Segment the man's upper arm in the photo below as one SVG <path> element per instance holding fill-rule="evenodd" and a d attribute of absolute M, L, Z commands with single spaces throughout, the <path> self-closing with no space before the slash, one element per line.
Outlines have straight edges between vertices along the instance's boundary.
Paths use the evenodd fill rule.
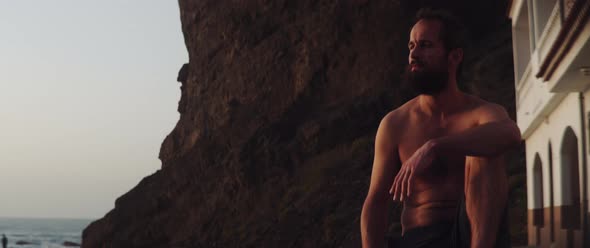
<path fill-rule="evenodd" d="M 521 134 L 520 130 L 516 124 L 509 116 L 506 110 L 500 105 L 492 103 L 486 103 L 480 107 L 480 110 L 477 115 L 478 119 L 478 125 L 482 125 L 494 122 L 503 124 L 502 126 L 505 130 L 509 130 L 516 143 L 520 143 L 521 139 Z"/>
<path fill-rule="evenodd" d="M 395 174 L 399 169 L 400 165 L 397 147 L 398 140 L 393 130 L 395 126 L 395 113 L 391 112 L 383 118 L 379 126 L 375 140 L 375 152 L 369 190 L 367 200 L 378 201 L 387 201 L 389 198 L 389 190 L 394 180 Z"/>

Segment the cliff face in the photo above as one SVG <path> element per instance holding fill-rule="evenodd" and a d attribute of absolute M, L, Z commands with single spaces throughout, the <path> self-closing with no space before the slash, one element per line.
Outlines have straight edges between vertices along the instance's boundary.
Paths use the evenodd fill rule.
<path fill-rule="evenodd" d="M 230 1 L 208 0 L 179 0 L 183 32 L 190 60 L 179 75 L 182 92 L 178 110 L 181 114 L 179 122 L 163 143 L 160 154 L 162 169 L 144 179 L 134 188 L 116 200 L 114 209 L 103 218 L 93 223 L 83 231 L 83 247 L 244 247 L 358 247 L 360 243 L 359 216 L 368 187 L 372 162 L 374 136 L 380 120 L 385 114 L 413 96 L 400 86 L 400 76 L 407 59 L 407 40 L 414 13 L 419 7 L 429 5 L 427 1 L 358 0 L 338 1 L 306 0 L 252 0 Z M 496 1 L 465 1 L 446 2 L 474 31 L 473 47 L 467 51 L 466 74 L 472 90 L 483 97 L 504 104 L 514 116 L 512 62 L 510 27 L 505 17 L 506 6 L 498 6 Z M 523 169 L 517 153 L 510 158 L 511 184 L 516 225 L 515 238 L 524 240 Z M 391 216 L 390 234 L 395 235 L 399 232 L 399 208 Z"/>

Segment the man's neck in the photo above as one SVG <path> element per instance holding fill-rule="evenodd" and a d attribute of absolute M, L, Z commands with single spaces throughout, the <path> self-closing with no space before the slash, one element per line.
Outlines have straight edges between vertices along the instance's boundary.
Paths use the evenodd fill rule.
<path fill-rule="evenodd" d="M 421 109 L 426 113 L 433 116 L 447 116 L 451 114 L 461 107 L 464 103 L 465 95 L 457 88 L 456 84 L 449 83 L 448 87 L 442 91 L 435 95 L 429 95 L 423 94 L 419 96 L 419 104 Z"/>

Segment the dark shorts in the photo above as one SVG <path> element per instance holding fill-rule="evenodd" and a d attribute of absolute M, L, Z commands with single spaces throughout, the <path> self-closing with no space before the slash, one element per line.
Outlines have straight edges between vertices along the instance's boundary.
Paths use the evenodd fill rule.
<path fill-rule="evenodd" d="M 469 220 L 467 216 L 464 199 L 462 200 L 457 210 L 456 217 L 454 221 L 436 223 L 431 225 L 413 228 L 405 231 L 404 235 L 400 238 L 396 240 L 390 240 L 387 247 L 394 248 L 470 248 L 471 233 Z M 506 206 L 499 227 L 497 235 L 495 248 L 504 248 L 511 247 L 510 242 L 510 237 L 507 212 L 509 211 Z"/>
<path fill-rule="evenodd" d="M 407 230 L 403 236 L 398 240 L 397 244 L 390 244 L 389 248 L 390 247 L 394 247 L 396 248 L 400 247 L 407 248 L 405 247 L 420 248 L 452 248 L 452 237 L 454 222 L 440 222 L 427 226 L 423 226 L 414 228 Z"/>

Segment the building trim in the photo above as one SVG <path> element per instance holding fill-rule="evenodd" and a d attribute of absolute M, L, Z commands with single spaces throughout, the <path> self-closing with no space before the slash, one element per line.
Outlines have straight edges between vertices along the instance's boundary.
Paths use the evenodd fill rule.
<path fill-rule="evenodd" d="M 542 247 L 565 247 L 569 244 L 573 245 L 573 247 L 581 247 L 584 239 L 584 233 L 581 228 L 569 227 L 567 226 L 576 221 L 575 214 L 570 214 L 573 212 L 588 215 L 587 213 L 582 213 L 578 206 L 554 206 L 553 211 L 548 207 L 537 209 L 527 209 L 529 245 L 536 245 Z M 542 220 L 542 224 L 535 224 L 533 219 L 537 216 L 541 216 L 544 220 Z M 555 233 L 555 240 L 551 239 L 551 232 Z M 552 221 L 553 221 L 552 225 L 547 225 Z"/>
<path fill-rule="evenodd" d="M 549 114 L 555 110 L 568 94 L 566 93 L 554 93 L 547 102 L 543 106 L 542 110 L 538 112 L 528 126 L 522 133 L 522 138 L 527 139 L 543 122 Z"/>
<path fill-rule="evenodd" d="M 548 81 L 551 77 L 558 66 L 570 49 L 578 36 L 585 27 L 585 23 L 590 15 L 590 1 L 577 0 L 574 4 L 570 13 L 564 23 L 555 41 L 552 45 L 547 55 L 543 60 L 536 75 L 537 78 L 543 78 L 544 81 Z"/>
<path fill-rule="evenodd" d="M 521 12 L 522 11 L 520 11 L 524 3 L 522 3 L 527 0 L 525 0 L 523 1 L 513 1 L 512 5 L 511 3 L 510 13 L 510 17 L 513 21 L 512 20 L 512 25 L 513 27 L 516 26 L 516 22 L 518 19 Z"/>

